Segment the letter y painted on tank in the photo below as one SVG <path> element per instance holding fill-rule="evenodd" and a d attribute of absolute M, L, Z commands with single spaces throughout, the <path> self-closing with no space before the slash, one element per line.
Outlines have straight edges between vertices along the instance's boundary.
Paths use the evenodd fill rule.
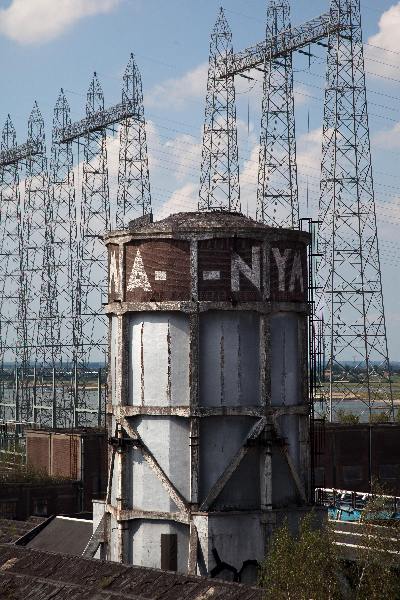
<path fill-rule="evenodd" d="M 148 277 L 144 268 L 142 257 L 139 249 L 138 248 L 128 283 L 127 288 L 128 291 L 132 291 L 136 289 L 141 289 L 147 292 L 152 290 Z"/>
<path fill-rule="evenodd" d="M 289 291 L 294 293 L 296 281 L 299 281 L 300 289 L 303 294 L 304 290 L 304 284 L 303 271 L 300 252 L 296 252 L 294 257 L 291 274 L 290 278 Z"/>
<path fill-rule="evenodd" d="M 285 292 L 286 267 L 288 259 L 291 253 L 291 249 L 286 249 L 282 255 L 279 248 L 272 248 L 272 252 L 274 256 L 276 263 L 278 271 L 278 286 L 280 292 Z"/>
<path fill-rule="evenodd" d="M 250 267 L 238 254 L 234 253 L 232 254 L 231 263 L 231 288 L 233 292 L 240 292 L 240 272 L 260 291 L 260 247 L 252 247 L 252 266 Z"/>
<path fill-rule="evenodd" d="M 110 297 L 113 293 L 117 296 L 120 296 L 120 282 L 119 271 L 117 261 L 117 254 L 118 250 L 114 249 L 110 252 L 109 275 L 109 285 L 108 290 Z"/>

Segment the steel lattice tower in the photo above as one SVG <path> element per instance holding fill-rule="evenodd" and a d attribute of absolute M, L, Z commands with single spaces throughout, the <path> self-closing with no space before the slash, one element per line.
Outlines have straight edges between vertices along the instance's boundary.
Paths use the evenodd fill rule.
<path fill-rule="evenodd" d="M 21 258 L 23 253 L 22 216 L 22 210 L 20 194 L 18 161 L 0 168 L 0 310 L 0 342 L 1 360 L 0 367 L 3 373 L 7 362 L 9 367 L 13 365 L 16 373 L 27 371 L 27 341 L 26 316 L 24 298 L 26 291 L 24 283 Z M 2 381 L 0 402 L 1 408 L 1 418 L 5 420 L 19 420 L 19 404 L 17 396 L 18 392 L 14 384 L 11 388 Z M 1 151 L 7 151 L 16 148 L 16 133 L 9 115 L 2 132 L 1 145 Z"/>
<path fill-rule="evenodd" d="M 23 240 L 21 233 L 22 223 L 22 215 L 19 188 L 19 175 L 18 162 L 0 168 L 0 205 L 1 209 L 0 254 L 0 332 L 1 366 L 6 362 L 11 363 L 15 362 L 17 348 L 19 354 L 24 344 L 24 336 L 18 328 L 18 309 L 21 296 L 21 267 L 20 258 L 22 251 L 20 245 Z M 1 151 L 7 151 L 16 147 L 16 133 L 9 115 L 2 131 L 1 144 Z"/>
<path fill-rule="evenodd" d="M 101 237 L 110 227 L 110 211 L 107 160 L 106 137 L 106 130 L 102 129 L 98 131 L 88 133 L 85 137 L 82 194 L 82 204 L 80 224 L 80 263 L 81 293 L 82 339 L 84 350 L 84 358 L 86 367 L 91 361 L 104 361 L 106 350 L 106 320 L 103 314 L 102 305 L 106 297 L 106 254 Z M 104 96 L 95 72 L 87 94 L 86 113 L 88 119 L 93 118 L 95 113 L 104 109 Z"/>
<path fill-rule="evenodd" d="M 382 290 L 371 161 L 360 9 L 360 0 L 331 0 L 331 21 L 339 19 L 347 25 L 346 29 L 330 37 L 329 42 L 323 135 L 323 149 L 319 219 L 321 223 L 319 233 L 319 252 L 322 256 L 317 274 L 317 313 L 324 313 L 324 338 L 329 384 L 323 383 L 324 394 L 329 404 L 331 421 L 335 416 L 335 408 L 343 401 L 352 399 L 364 404 L 369 411 L 384 405 L 393 415 L 393 406 Z M 354 368 L 349 368 L 349 361 L 356 360 Z"/>
<path fill-rule="evenodd" d="M 200 186 L 199 209 L 203 211 L 214 210 L 221 210 L 240 211 L 240 196 L 239 175 L 234 76 L 219 77 L 218 61 L 227 61 L 233 54 L 232 35 L 222 8 L 221 8 L 216 24 L 212 32 L 211 39 L 204 128 Z"/>
<path fill-rule="evenodd" d="M 266 56 L 263 92 L 258 182 L 257 199 L 257 219 L 271 226 L 297 228 L 299 220 L 295 128 L 293 86 L 292 52 L 271 60 Z M 288 0 L 269 0 L 267 15 L 266 47 L 276 46 L 277 35 L 287 30 L 289 36 L 291 27 L 290 14 L 290 4 Z"/>
<path fill-rule="evenodd" d="M 151 199 L 147 149 L 146 130 L 143 102 L 142 82 L 139 70 L 135 61 L 132 53 L 123 78 L 122 104 L 133 103 L 137 110 L 137 118 L 126 118 L 121 125 L 117 204 L 116 215 L 116 222 L 117 228 L 123 228 L 128 226 L 130 220 L 151 212 Z"/>
<path fill-rule="evenodd" d="M 66 367 L 76 376 L 76 365 L 82 363 L 81 316 L 77 303 L 80 283 L 78 279 L 80 272 L 78 261 L 78 236 L 76 202 L 74 179 L 72 142 L 60 143 L 56 132 L 71 125 L 70 108 L 63 90 L 61 90 L 54 109 L 52 142 L 50 168 L 50 195 L 52 208 L 53 238 L 53 259 L 55 268 L 54 283 L 57 299 L 59 319 L 56 333 L 62 341 L 62 348 L 53 367 L 58 364 L 61 381 L 57 381 L 57 395 L 56 418 L 66 426 L 73 425 L 73 407 L 76 403 L 74 396 L 76 387 L 69 376 L 70 384 L 65 386 L 67 375 L 63 372 Z"/>
<path fill-rule="evenodd" d="M 73 156 L 72 142 L 59 143 L 57 139 L 57 131 L 71 125 L 70 107 L 62 89 L 54 109 L 53 124 L 53 137 L 50 168 L 51 194 L 53 209 L 53 219 L 55 234 L 55 262 L 57 277 L 57 283 L 61 333 L 61 338 L 63 342 L 63 361 L 72 364 L 77 353 L 76 334 L 75 330 L 82 331 L 79 323 L 80 315 L 76 307 L 79 286 L 78 275 L 78 236 L 76 198 L 74 183 Z"/>

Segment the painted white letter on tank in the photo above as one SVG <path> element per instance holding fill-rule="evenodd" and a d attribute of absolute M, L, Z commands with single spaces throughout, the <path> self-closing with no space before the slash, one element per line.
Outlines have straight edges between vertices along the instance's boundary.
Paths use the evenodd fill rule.
<path fill-rule="evenodd" d="M 132 269 L 127 286 L 127 290 L 132 291 L 136 289 L 141 289 L 147 292 L 152 290 L 148 277 L 144 268 L 142 257 L 139 249 L 138 248 Z"/>
<path fill-rule="evenodd" d="M 252 247 L 252 265 L 251 269 L 238 254 L 234 253 L 232 254 L 231 263 L 231 290 L 235 292 L 240 292 L 240 272 L 260 291 L 260 247 Z"/>
<path fill-rule="evenodd" d="M 272 252 L 274 256 L 276 263 L 278 271 L 278 286 L 280 292 L 285 292 L 286 265 L 286 264 L 291 252 L 291 249 L 285 249 L 283 256 L 278 248 L 272 248 Z"/>
<path fill-rule="evenodd" d="M 117 265 L 117 259 L 116 252 L 119 250 L 113 250 L 110 255 L 109 274 L 109 285 L 108 290 L 110 297 L 114 291 L 114 295 L 120 296 L 120 282 L 119 271 Z"/>
<path fill-rule="evenodd" d="M 295 291 L 295 286 L 297 280 L 300 285 L 301 292 L 304 293 L 304 284 L 303 271 L 300 252 L 296 252 L 294 257 L 291 275 L 290 280 L 289 289 L 290 293 Z"/>

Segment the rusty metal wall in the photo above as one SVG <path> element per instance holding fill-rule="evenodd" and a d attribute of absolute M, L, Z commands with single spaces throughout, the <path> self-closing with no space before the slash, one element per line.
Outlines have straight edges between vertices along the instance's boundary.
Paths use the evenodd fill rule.
<path fill-rule="evenodd" d="M 400 424 L 360 424 L 354 425 L 321 423 L 317 423 L 315 429 L 324 431 L 324 443 L 319 449 L 315 449 L 316 485 L 322 487 L 341 489 L 360 492 L 370 492 L 372 483 L 379 485 L 386 494 L 400 495 Z"/>

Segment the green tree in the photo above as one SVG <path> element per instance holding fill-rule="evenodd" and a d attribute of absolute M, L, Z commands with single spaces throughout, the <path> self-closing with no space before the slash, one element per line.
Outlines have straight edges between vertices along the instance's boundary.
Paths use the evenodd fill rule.
<path fill-rule="evenodd" d="M 265 588 L 265 600 L 331 600 L 340 598 L 338 580 L 339 571 L 336 551 L 331 530 L 327 524 L 321 528 L 316 528 L 314 522 L 315 517 L 312 513 L 301 520 L 298 536 L 294 536 L 290 531 L 287 523 L 278 529 L 272 537 L 268 553 L 265 560 L 260 569 L 260 585 Z"/>
<path fill-rule="evenodd" d="M 355 600 L 397 600 L 400 596 L 399 574 L 398 570 L 399 566 L 400 542 L 399 528 L 394 521 L 388 519 L 393 509 L 391 500 L 383 496 L 374 496 L 367 504 L 361 518 L 359 543 L 356 551 L 358 559 L 353 563 L 352 572 L 352 578 Z"/>
<path fill-rule="evenodd" d="M 350 425 L 354 425 L 359 424 L 360 420 L 360 416 L 353 413 L 344 411 L 343 409 L 339 409 L 336 414 L 336 417 L 339 423 L 344 424 Z"/>
<path fill-rule="evenodd" d="M 381 412 L 373 413 L 370 415 L 370 419 L 369 419 L 371 424 L 388 423 L 389 423 L 391 419 L 390 414 L 386 413 L 388 412 Z"/>

